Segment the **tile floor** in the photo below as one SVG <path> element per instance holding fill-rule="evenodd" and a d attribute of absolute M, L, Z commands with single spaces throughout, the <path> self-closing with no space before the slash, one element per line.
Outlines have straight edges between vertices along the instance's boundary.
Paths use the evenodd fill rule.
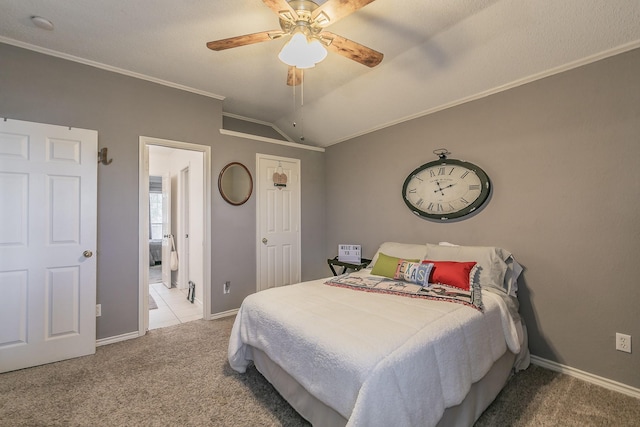
<path fill-rule="evenodd" d="M 187 300 L 188 289 L 167 288 L 161 283 L 154 283 L 149 285 L 149 292 L 157 304 L 158 308 L 153 310 L 149 310 L 149 330 L 161 328 L 200 319 L 202 318 L 203 308 L 201 303 L 195 300 L 193 304 Z"/>

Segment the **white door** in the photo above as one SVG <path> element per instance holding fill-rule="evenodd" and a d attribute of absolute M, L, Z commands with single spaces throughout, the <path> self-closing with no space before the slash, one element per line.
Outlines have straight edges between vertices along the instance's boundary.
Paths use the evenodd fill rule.
<path fill-rule="evenodd" d="M 180 180 L 180 215 L 181 227 L 179 239 L 181 251 L 179 259 L 180 289 L 188 289 L 188 282 L 190 277 L 189 260 L 189 232 L 190 198 L 189 168 L 188 167 L 181 170 L 180 175 L 181 179 Z"/>
<path fill-rule="evenodd" d="M 171 288 L 171 278 L 170 255 L 172 248 L 173 237 L 171 234 L 171 182 L 170 174 L 166 173 L 162 175 L 162 233 L 163 237 L 162 244 L 162 255 L 161 267 L 162 273 L 162 282 L 167 288 Z"/>
<path fill-rule="evenodd" d="M 4 372 L 95 353 L 96 333 L 96 275 L 97 169 L 97 131 L 11 120 L 0 121 L 0 372 Z"/>
<path fill-rule="evenodd" d="M 257 277 L 257 291 L 279 286 L 287 285 L 299 282 L 301 277 L 300 258 L 300 163 L 299 159 L 282 158 L 257 154 L 257 177 L 256 181 L 257 207 Z"/>

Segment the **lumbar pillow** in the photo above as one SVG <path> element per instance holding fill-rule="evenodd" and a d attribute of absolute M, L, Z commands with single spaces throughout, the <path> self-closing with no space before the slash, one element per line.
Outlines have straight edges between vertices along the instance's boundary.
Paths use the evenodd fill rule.
<path fill-rule="evenodd" d="M 371 274 L 383 276 L 390 278 L 393 278 L 396 272 L 398 265 L 399 261 L 405 261 L 404 259 L 389 256 L 381 252 L 380 252 L 371 272 Z M 406 261 L 417 262 L 419 259 L 413 259 L 411 260 L 406 260 Z"/>
<path fill-rule="evenodd" d="M 470 290 L 470 283 L 474 283 L 476 270 L 474 269 L 476 262 L 437 261 L 428 260 L 424 260 L 423 262 L 432 264 L 433 266 L 429 283 L 433 283 L 444 284 L 466 290 Z"/>
<path fill-rule="evenodd" d="M 400 260 L 397 265 L 396 271 L 393 278 L 395 279 L 418 284 L 424 287 L 428 286 L 432 268 L 433 268 L 433 264 L 425 262 L 413 262 L 405 260 Z"/>

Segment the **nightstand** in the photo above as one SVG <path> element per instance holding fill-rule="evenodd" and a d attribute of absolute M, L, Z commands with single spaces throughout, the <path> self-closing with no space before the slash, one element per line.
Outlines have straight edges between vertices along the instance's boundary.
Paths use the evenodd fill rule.
<path fill-rule="evenodd" d="M 347 269 L 351 269 L 357 271 L 368 266 L 372 260 L 368 259 L 362 258 L 360 263 L 356 264 L 347 262 L 339 261 L 337 256 L 332 259 L 327 259 L 327 262 L 334 276 L 338 275 L 335 270 L 333 266 L 339 266 L 343 267 L 342 274 L 346 273 Z"/>

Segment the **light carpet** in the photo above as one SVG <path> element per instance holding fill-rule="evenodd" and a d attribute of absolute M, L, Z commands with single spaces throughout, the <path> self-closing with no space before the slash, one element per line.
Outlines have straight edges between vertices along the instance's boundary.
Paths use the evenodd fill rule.
<path fill-rule="evenodd" d="M 300 417 L 253 367 L 244 374 L 238 374 L 229 367 L 226 359 L 227 345 L 233 318 L 210 321 L 200 320 L 151 331 L 143 337 L 99 347 L 94 355 L 8 373 L 0 374 L 0 426 L 285 426 L 309 426 L 307 422 Z M 640 400 L 604 389 L 533 365 L 527 370 L 517 374 L 476 424 L 477 427 L 497 426 L 636 426 L 640 417 Z"/>

